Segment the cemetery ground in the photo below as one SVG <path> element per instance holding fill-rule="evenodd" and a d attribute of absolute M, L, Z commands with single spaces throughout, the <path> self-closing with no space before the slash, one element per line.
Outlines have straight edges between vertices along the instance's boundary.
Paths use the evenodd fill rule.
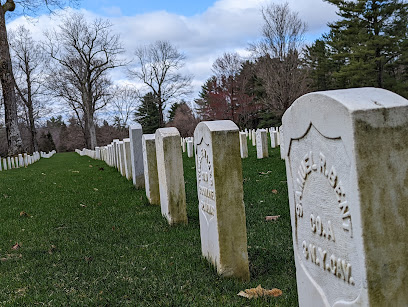
<path fill-rule="evenodd" d="M 187 153 L 183 153 L 188 221 L 188 225 L 169 226 L 166 220 L 161 215 L 160 206 L 149 205 L 144 190 L 138 190 L 115 169 L 107 166 L 104 162 L 72 153 L 57 154 L 50 159 L 43 159 L 27 168 L 0 172 L 0 305 L 62 305 L 201 306 L 298 306 L 285 167 L 278 149 L 269 149 L 269 158 L 256 160 L 256 148 L 249 145 L 249 158 L 243 159 L 244 192 L 251 280 L 244 282 L 220 277 L 201 254 L 195 163 L 194 158 L 187 158 Z M 260 283 L 264 289 L 278 288 L 282 290 L 283 296 L 260 298 L 250 300 L 236 295 L 242 290 L 257 287 Z M 265 216 L 280 216 L 274 221 L 266 221 Z"/>

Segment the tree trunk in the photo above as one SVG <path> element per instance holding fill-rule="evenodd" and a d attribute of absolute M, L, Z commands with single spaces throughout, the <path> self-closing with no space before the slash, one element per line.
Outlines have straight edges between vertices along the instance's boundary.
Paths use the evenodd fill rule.
<path fill-rule="evenodd" d="M 164 127 L 164 123 L 163 108 L 163 104 L 160 100 L 158 105 L 159 117 L 159 128 L 163 128 Z M 158 99 L 160 99 L 159 97 Z"/>
<path fill-rule="evenodd" d="M 17 105 L 14 81 L 10 54 L 5 21 L 5 12 L 2 6 L 0 4 L 0 79 L 2 87 L 2 91 L 4 100 L 6 132 L 8 145 L 8 155 L 15 155 L 23 152 L 21 137 L 17 119 Z"/>
<path fill-rule="evenodd" d="M 89 128 L 88 126 L 88 128 L 90 140 L 90 149 L 94 150 L 97 145 L 96 132 L 95 126 L 93 118 L 88 121 Z"/>
<path fill-rule="evenodd" d="M 34 116 L 33 111 L 32 101 L 29 101 L 28 109 L 29 121 L 31 136 L 31 144 L 33 151 L 34 152 L 38 151 L 37 132 L 35 126 Z"/>

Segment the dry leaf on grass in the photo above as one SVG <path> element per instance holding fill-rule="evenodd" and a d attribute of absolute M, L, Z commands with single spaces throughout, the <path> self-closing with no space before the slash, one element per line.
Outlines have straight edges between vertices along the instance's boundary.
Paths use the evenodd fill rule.
<path fill-rule="evenodd" d="M 12 247 L 13 250 L 18 250 L 21 246 L 17 243 L 15 243 Z"/>
<path fill-rule="evenodd" d="M 94 166 L 90 165 L 88 166 L 91 168 Z"/>
<path fill-rule="evenodd" d="M 20 217 L 30 217 L 30 215 L 24 211 L 21 211 L 20 213 Z"/>
<path fill-rule="evenodd" d="M 265 219 L 267 221 L 275 221 L 281 216 L 279 215 L 275 216 L 266 216 Z"/>
<path fill-rule="evenodd" d="M 255 288 L 247 289 L 244 291 L 239 292 L 237 295 L 240 296 L 250 299 L 255 298 L 267 296 L 270 296 L 277 297 L 282 295 L 282 291 L 278 289 L 274 288 L 270 290 L 267 290 L 261 287 L 261 285 L 259 285 Z"/>
<path fill-rule="evenodd" d="M 48 252 L 50 255 L 54 253 L 52 252 L 55 252 L 57 248 L 56 247 L 55 245 L 51 245 L 50 250 L 49 248 Z"/>
<path fill-rule="evenodd" d="M 96 188 L 93 188 L 94 191 L 100 191 Z"/>
<path fill-rule="evenodd" d="M 82 207 L 86 207 L 86 205 L 82 204 L 79 205 Z"/>
<path fill-rule="evenodd" d="M 20 259 L 22 258 L 22 254 L 6 254 L 5 257 L 0 258 L 0 261 L 3 262 L 13 259 Z"/>
<path fill-rule="evenodd" d="M 272 192 L 273 194 L 277 194 L 279 192 L 275 189 L 273 189 Z"/>
<path fill-rule="evenodd" d="M 259 174 L 264 175 L 266 175 L 272 173 L 272 171 L 268 171 L 266 172 L 259 172 Z"/>
<path fill-rule="evenodd" d="M 72 173 L 79 173 L 79 171 L 72 171 Z"/>

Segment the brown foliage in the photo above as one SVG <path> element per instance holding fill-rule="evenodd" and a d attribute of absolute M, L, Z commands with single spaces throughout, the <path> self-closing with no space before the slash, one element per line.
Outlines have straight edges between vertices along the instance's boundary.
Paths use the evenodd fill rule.
<path fill-rule="evenodd" d="M 195 117 L 193 113 L 191 108 L 185 103 L 182 103 L 176 110 L 175 115 L 173 121 L 169 122 L 167 125 L 169 127 L 176 127 L 179 131 L 181 136 L 184 137 L 193 136 L 195 128 L 198 123 L 198 121 Z"/>

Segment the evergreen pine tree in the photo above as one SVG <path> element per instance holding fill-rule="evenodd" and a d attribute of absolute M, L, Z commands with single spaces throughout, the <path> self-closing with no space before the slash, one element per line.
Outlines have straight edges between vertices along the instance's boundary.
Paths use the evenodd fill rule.
<path fill-rule="evenodd" d="M 312 48 L 320 48 L 320 57 L 330 58 L 330 69 L 332 73 L 334 83 L 326 85 L 330 88 L 342 88 L 372 86 L 391 89 L 398 88 L 398 70 L 395 66 L 402 65 L 399 62 L 404 51 L 403 46 L 407 42 L 408 4 L 401 0 L 324 0 L 337 6 L 340 20 L 329 24 L 330 32 L 323 37 L 330 54 L 329 57 L 321 52 L 322 48 L 317 41 Z M 314 81 L 319 84 L 318 78 L 322 76 L 315 69 Z M 322 65 L 326 65 L 324 59 L 320 59 L 319 70 L 324 72 Z"/>
<path fill-rule="evenodd" d="M 141 124 L 143 129 L 143 132 L 147 134 L 155 133 L 156 129 L 159 129 L 160 116 L 158 107 L 156 103 L 154 94 L 150 92 L 145 95 L 141 100 L 141 104 L 134 114 L 134 120 Z"/>

